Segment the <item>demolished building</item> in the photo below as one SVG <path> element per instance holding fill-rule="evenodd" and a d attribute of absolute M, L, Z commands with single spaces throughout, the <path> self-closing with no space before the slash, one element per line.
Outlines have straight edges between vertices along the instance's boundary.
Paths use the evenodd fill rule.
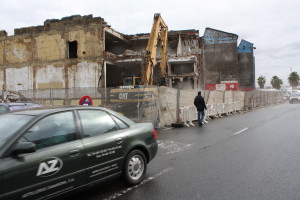
<path fill-rule="evenodd" d="M 200 78 L 198 70 L 200 65 L 201 53 L 201 39 L 197 30 L 186 30 L 182 31 L 170 31 L 168 34 L 167 65 L 168 81 L 167 85 L 171 87 L 189 89 L 199 88 L 199 82 Z M 147 45 L 149 38 L 149 34 L 138 34 L 136 35 L 127 35 L 128 43 L 121 43 L 118 38 L 110 39 L 106 46 L 106 53 L 107 57 L 106 64 L 107 68 L 106 75 L 107 79 L 106 84 L 107 87 L 113 87 L 125 84 L 122 81 L 124 76 L 126 77 L 130 76 L 137 77 L 141 77 L 143 72 L 142 65 L 142 57 Z M 154 84 L 159 86 L 159 67 L 154 67 Z M 160 61 L 160 49 L 157 50 L 158 63 Z"/>
<path fill-rule="evenodd" d="M 74 15 L 60 20 L 54 19 L 46 20 L 43 26 L 39 26 L 15 29 L 14 35 L 10 36 L 4 31 L 0 31 L 0 89 L 5 90 L 35 90 L 49 88 L 103 88 L 121 86 L 126 82 L 126 77 L 141 77 L 143 72 L 142 65 L 142 58 L 150 34 L 125 35 L 114 30 L 100 17 Z M 238 35 L 207 28 L 203 37 L 199 36 L 199 30 L 192 30 L 169 31 L 168 36 L 167 63 L 167 86 L 182 89 L 216 89 L 216 85 L 221 84 L 234 83 L 240 88 L 254 88 L 254 67 L 253 44 L 248 42 L 244 41 L 237 47 Z M 159 85 L 159 69 L 157 66 L 154 70 L 154 84 Z M 158 49 L 157 55 L 161 54 Z"/>

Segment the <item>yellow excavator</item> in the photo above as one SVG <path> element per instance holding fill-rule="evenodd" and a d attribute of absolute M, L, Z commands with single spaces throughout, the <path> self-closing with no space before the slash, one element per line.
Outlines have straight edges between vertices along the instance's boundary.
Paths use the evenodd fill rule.
<path fill-rule="evenodd" d="M 163 20 L 160 14 L 156 13 L 154 16 L 154 20 L 152 28 L 146 50 L 146 52 L 143 59 L 143 68 L 144 70 L 142 78 L 142 84 L 152 86 L 153 82 L 153 70 L 157 63 L 157 48 L 159 39 L 160 37 L 161 45 L 161 56 L 160 71 L 160 75 L 162 79 L 166 77 L 166 68 L 167 46 L 167 41 L 168 27 Z"/>
<path fill-rule="evenodd" d="M 153 86 L 153 70 L 157 63 L 157 49 L 159 41 L 161 44 L 161 51 L 160 74 L 160 84 L 165 81 L 166 75 L 166 66 L 167 48 L 168 26 L 167 26 L 159 13 L 154 14 L 154 20 L 146 49 L 146 50 L 143 56 L 142 67 L 142 77 L 136 76 L 123 76 L 123 86 L 134 86 L 138 85 Z"/>
<path fill-rule="evenodd" d="M 160 77 L 160 85 L 166 85 L 167 47 L 168 27 L 165 23 L 160 14 L 156 13 L 154 16 L 154 20 L 145 53 L 142 59 L 142 77 L 133 76 L 131 77 L 124 77 L 123 80 L 124 85 L 117 89 L 111 89 L 110 94 L 110 103 L 116 103 L 117 105 L 116 111 L 120 112 L 129 117 L 136 115 L 133 111 L 138 107 L 139 107 L 141 102 L 151 104 L 157 99 L 157 88 L 152 88 L 154 78 L 154 74 L 153 72 L 154 68 L 157 64 L 157 53 L 158 45 L 162 46 L 161 47 Z"/>

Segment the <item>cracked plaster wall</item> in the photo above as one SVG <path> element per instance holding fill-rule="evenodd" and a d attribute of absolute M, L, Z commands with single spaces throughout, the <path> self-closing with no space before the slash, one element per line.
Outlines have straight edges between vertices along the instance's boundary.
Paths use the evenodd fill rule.
<path fill-rule="evenodd" d="M 102 39 L 103 28 L 106 24 L 102 18 L 94 18 L 91 16 L 73 16 L 58 20 L 46 20 L 44 26 L 40 26 L 17 29 L 15 29 L 15 35 L 11 36 L 4 34 L 0 34 L 0 89 L 15 90 L 20 90 L 50 88 L 91 87 L 98 87 L 99 84 L 104 84 L 103 81 L 99 83 L 100 76 L 101 76 L 104 59 L 102 53 L 104 50 L 103 37 Z M 68 42 L 77 41 L 77 58 L 68 59 Z"/>

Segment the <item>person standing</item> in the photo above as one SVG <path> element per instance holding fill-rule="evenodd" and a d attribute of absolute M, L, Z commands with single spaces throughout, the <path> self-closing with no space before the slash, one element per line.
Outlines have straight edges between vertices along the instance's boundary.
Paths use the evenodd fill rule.
<path fill-rule="evenodd" d="M 204 114 L 204 109 L 207 109 L 204 98 L 201 95 L 201 91 L 199 91 L 197 96 L 195 97 L 194 101 L 194 105 L 196 106 L 198 114 L 198 119 L 199 127 L 201 127 L 203 123 L 205 112 Z"/>

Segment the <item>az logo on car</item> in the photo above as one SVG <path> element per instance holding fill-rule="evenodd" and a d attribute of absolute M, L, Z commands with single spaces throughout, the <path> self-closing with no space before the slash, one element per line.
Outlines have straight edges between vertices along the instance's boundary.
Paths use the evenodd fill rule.
<path fill-rule="evenodd" d="M 63 164 L 62 160 L 59 158 L 53 157 L 49 157 L 51 158 L 46 158 L 42 160 L 42 161 L 39 165 L 38 171 L 37 172 L 37 176 L 44 177 L 52 176 L 53 175 L 57 173 L 62 168 Z"/>

